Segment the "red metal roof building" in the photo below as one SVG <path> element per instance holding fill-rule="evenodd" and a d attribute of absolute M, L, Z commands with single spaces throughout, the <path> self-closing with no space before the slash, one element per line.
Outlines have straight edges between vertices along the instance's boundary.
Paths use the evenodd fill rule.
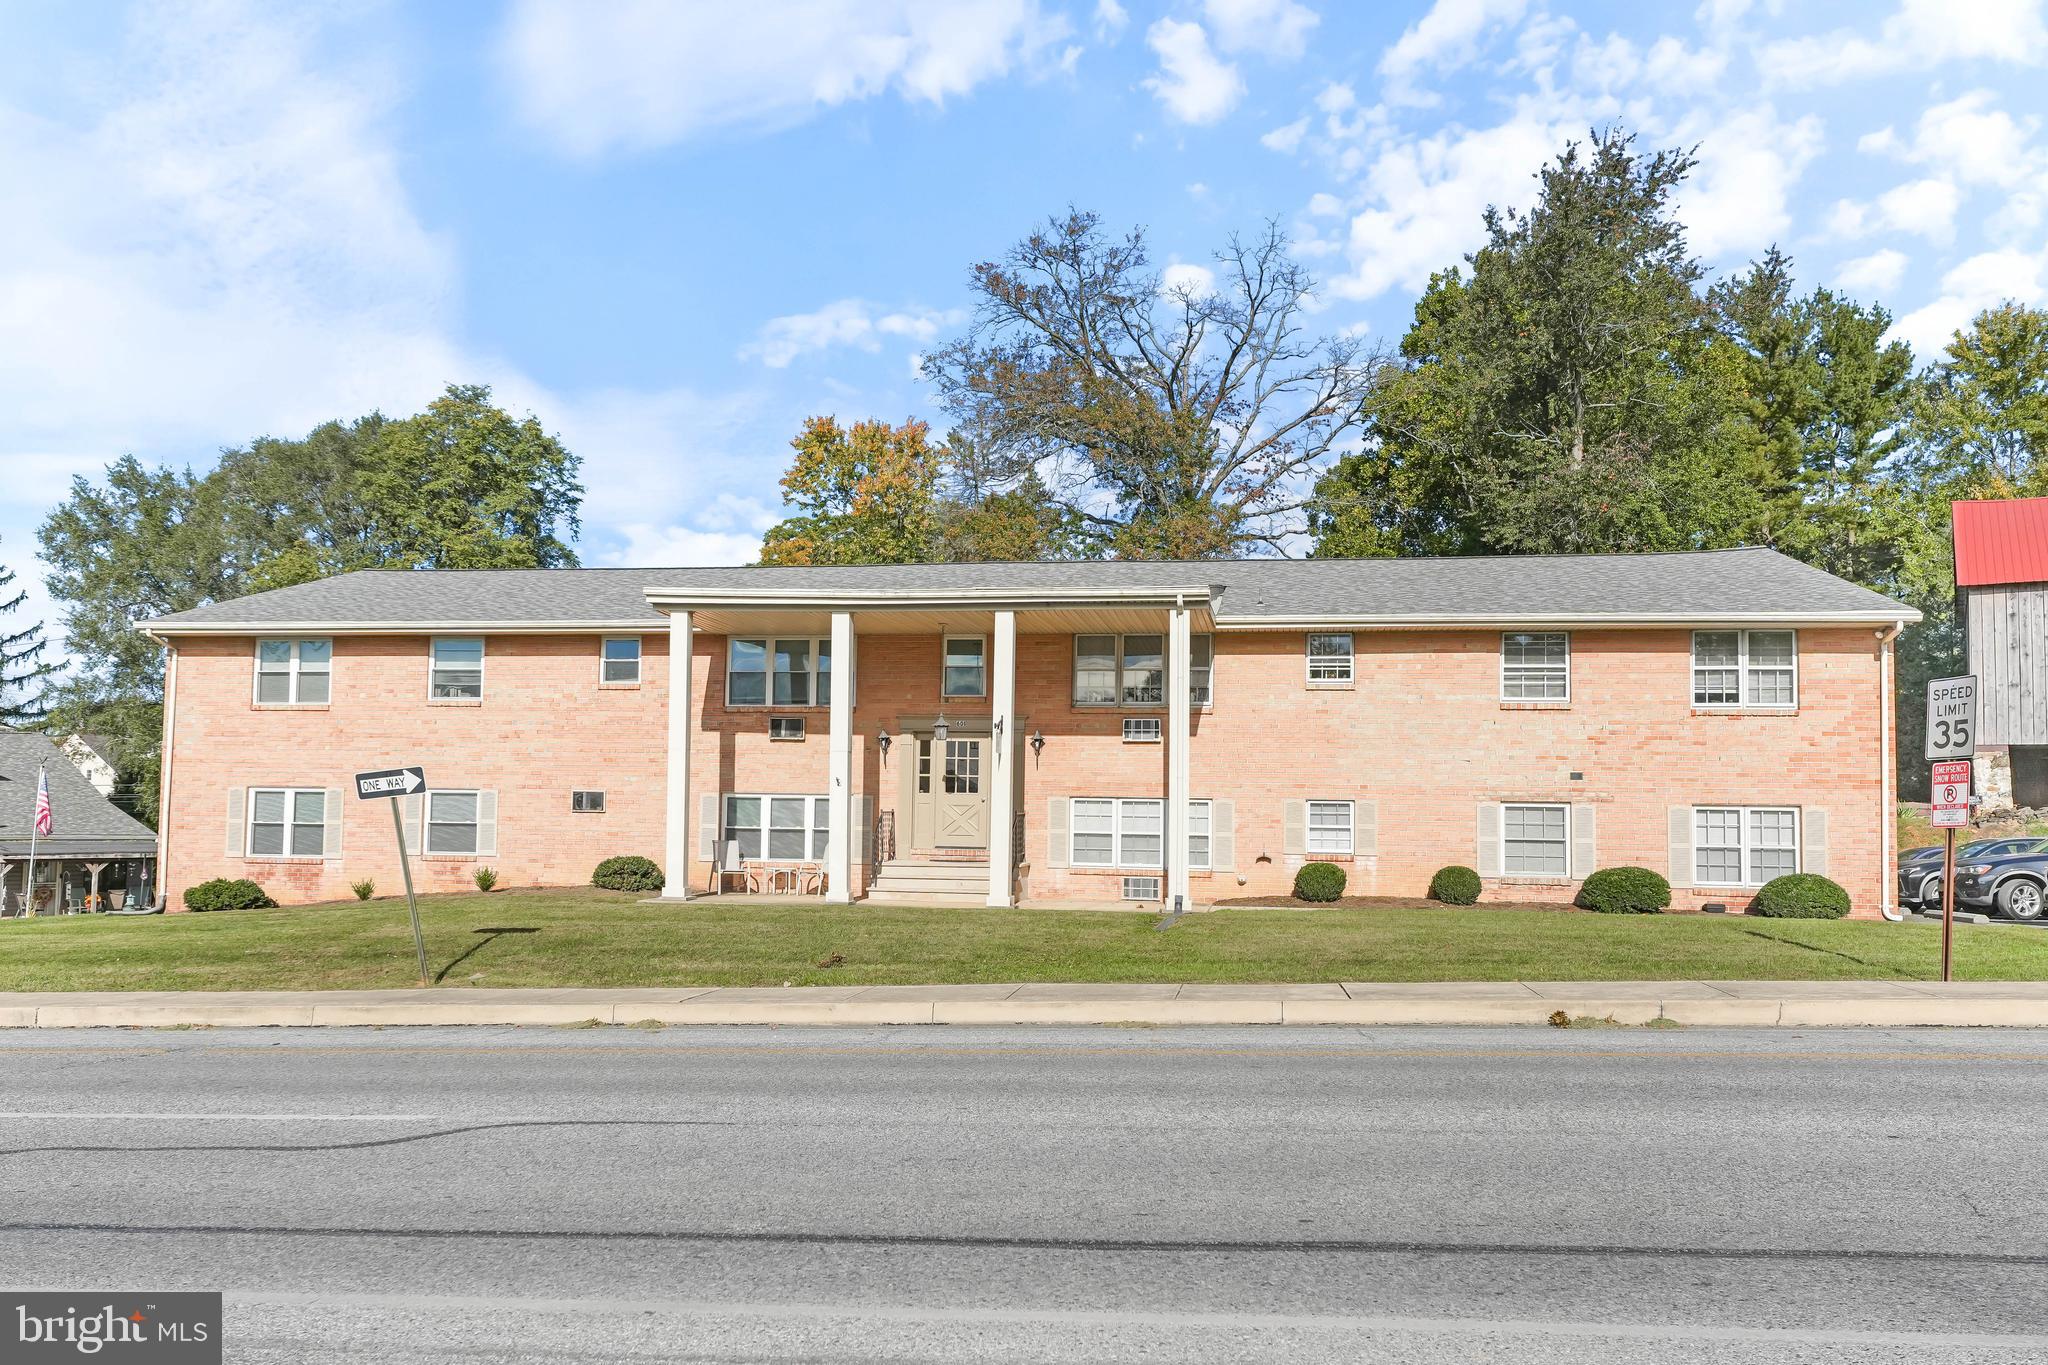
<path fill-rule="evenodd" d="M 2048 497 L 2022 499 L 1957 501 L 1952 506 L 1956 579 L 1958 588 L 2028 583 L 2048 583 Z"/>

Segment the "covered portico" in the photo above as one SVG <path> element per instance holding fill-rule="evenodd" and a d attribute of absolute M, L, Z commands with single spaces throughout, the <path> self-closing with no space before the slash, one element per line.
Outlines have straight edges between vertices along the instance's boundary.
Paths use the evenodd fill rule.
<path fill-rule="evenodd" d="M 824 718 L 822 894 L 826 901 L 847 902 L 866 892 L 874 868 L 911 846 L 933 850 L 955 889 L 977 878 L 984 905 L 1013 906 L 1024 824 L 1025 755 L 1071 712 L 1064 690 L 1057 711 L 1020 693 L 1019 637 L 1041 636 L 1080 637 L 1142 633 L 1160 636 L 1164 783 L 1164 903 L 1188 905 L 1190 681 L 1193 636 L 1212 629 L 1211 588 L 1193 581 L 1165 586 L 1053 586 L 937 592 L 910 587 L 803 593 L 653 583 L 647 601 L 668 618 L 670 677 L 664 858 L 670 870 L 723 862 L 721 803 L 736 788 L 726 735 L 713 747 L 706 732 L 787 724 L 806 713 Z M 814 651 L 801 682 L 795 670 L 770 671 L 760 686 L 731 668 L 763 646 L 775 670 L 804 642 Z M 672 872 L 669 895 L 704 883 Z M 718 637 L 722 646 L 700 655 L 700 636 Z"/>

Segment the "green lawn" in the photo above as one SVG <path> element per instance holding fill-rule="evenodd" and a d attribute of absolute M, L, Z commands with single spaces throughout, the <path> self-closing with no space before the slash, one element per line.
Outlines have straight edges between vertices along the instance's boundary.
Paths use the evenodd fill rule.
<path fill-rule="evenodd" d="M 1931 926 L 1687 916 L 1615 917 L 1588 914 L 1427 906 L 1341 910 L 1226 910 L 1191 916 L 1163 933 L 1146 914 L 1077 911 L 638 904 L 633 896 L 580 889 L 428 897 L 421 900 L 431 966 L 444 984 L 483 986 L 606 986 L 945 983 L 1014 981 L 1239 982 L 1352 980 L 1929 978 L 1938 971 L 1938 930 Z M 0 991 L 395 987 L 413 984 L 414 956 L 401 899 L 266 911 L 0 922 Z M 2048 979 L 2048 933 L 2022 928 L 1957 926 L 1959 976 L 1978 979 Z M 840 966 L 817 966 L 836 953 Z"/>

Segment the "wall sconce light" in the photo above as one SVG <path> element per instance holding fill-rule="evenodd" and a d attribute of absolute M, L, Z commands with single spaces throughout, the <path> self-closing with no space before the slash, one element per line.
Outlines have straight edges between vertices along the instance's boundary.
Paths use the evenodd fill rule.
<path fill-rule="evenodd" d="M 878 730 L 876 741 L 882 759 L 885 763 L 892 742 L 892 738 L 883 726 Z"/>
<path fill-rule="evenodd" d="M 1004 733 L 1004 721 L 1002 717 L 997 717 L 994 722 L 993 727 L 993 737 L 999 746 Z"/>
<path fill-rule="evenodd" d="M 1028 742 L 1036 759 L 1041 753 L 1046 741 L 1041 731 L 1034 731 Z"/>
<path fill-rule="evenodd" d="M 933 725 L 932 734 L 934 743 L 941 745 L 945 744 L 949 733 L 949 725 L 942 711 Z"/>

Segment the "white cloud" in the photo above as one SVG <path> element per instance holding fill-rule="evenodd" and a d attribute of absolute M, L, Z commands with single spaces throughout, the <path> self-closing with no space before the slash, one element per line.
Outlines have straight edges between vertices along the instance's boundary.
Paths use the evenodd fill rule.
<path fill-rule="evenodd" d="M 1260 137 L 1261 144 L 1271 150 L 1290 155 L 1297 150 L 1308 128 L 1310 120 L 1306 115 L 1293 122 L 1271 130 Z"/>
<path fill-rule="evenodd" d="M 1780 122 L 1771 106 L 1766 105 L 1740 112 L 1699 137 L 1699 165 L 1676 195 L 1678 218 L 1687 225 L 1690 244 L 1708 259 L 1769 244 L 1791 230 L 1790 196 L 1801 175 L 1822 148 L 1821 121 L 1812 114 L 1790 122 Z M 1679 142 L 1692 140 L 1690 130 L 1679 135 Z"/>
<path fill-rule="evenodd" d="M 1293 0 L 1205 0 L 1204 12 L 1219 47 L 1226 52 L 1252 51 L 1277 60 L 1295 60 L 1304 54 L 1309 33 L 1321 22 L 1318 14 Z"/>
<path fill-rule="evenodd" d="M 1653 43 L 1645 56 L 1642 69 L 1645 83 L 1663 93 L 1693 93 L 1711 88 L 1724 74 L 1727 64 L 1727 53 L 1718 49 L 1693 49 L 1671 36 L 1663 36 Z"/>
<path fill-rule="evenodd" d="M 1866 26 L 1768 43 L 1758 54 L 1759 65 L 1768 79 L 1781 84 L 1803 86 L 1831 83 L 1911 69 L 1923 69 L 1958 60 L 1986 60 L 2034 66 L 2048 59 L 2048 28 L 2043 25 L 2040 0 L 1904 0 L 1896 11 L 1884 19 L 1873 37 Z"/>
<path fill-rule="evenodd" d="M 1360 183 L 1371 206 L 1352 216 L 1347 239 L 1351 271 L 1330 281 L 1329 291 L 1338 298 L 1368 300 L 1396 287 L 1420 291 L 1433 271 L 1453 263 L 1483 238 L 1482 211 L 1490 204 L 1526 204 L 1532 195 L 1531 175 L 1571 137 L 1584 135 L 1585 121 L 1575 109 L 1553 120 L 1528 110 L 1491 129 L 1445 128 L 1427 137 L 1384 140 L 1362 159 Z"/>
<path fill-rule="evenodd" d="M 822 109 L 894 93 L 909 102 L 938 105 L 1018 69 L 1055 69 L 1068 53 L 1058 45 L 1069 31 L 1065 19 L 1043 13 L 1037 0 L 951 0 L 943 5 L 911 0 L 811 0 L 798 15 L 777 4 L 676 4 L 663 0 L 616 0 L 597 6 L 576 0 L 518 0 L 501 35 L 498 58 L 524 119 L 573 155 L 660 146 L 725 129 L 773 129 L 801 123 Z"/>
<path fill-rule="evenodd" d="M 1161 293 L 1170 297 L 1212 295 L 1215 291 L 1215 277 L 1213 269 L 1197 264 L 1174 261 L 1161 272 Z"/>
<path fill-rule="evenodd" d="M 1987 184 L 2012 189 L 2040 178 L 2042 158 L 2031 144 L 2039 125 L 2038 119 L 2017 120 L 1993 106 L 1996 97 L 1988 90 L 1976 90 L 1924 110 L 1910 142 L 1901 139 L 1890 126 L 1861 138 L 1858 149 L 1875 154 L 1887 154 L 1911 163 L 1928 165 L 1965 184 Z"/>
<path fill-rule="evenodd" d="M 1873 253 L 1844 262 L 1835 271 L 1835 281 L 1842 290 L 1883 295 L 1895 290 L 1901 281 L 1910 259 L 1903 253 L 1889 247 Z"/>
<path fill-rule="evenodd" d="M 1121 36 L 1129 21 L 1129 14 L 1117 0 L 1097 0 L 1094 15 L 1095 32 L 1098 39 L 1111 43 Z"/>
<path fill-rule="evenodd" d="M 1343 207 L 1341 200 L 1331 194 L 1319 192 L 1312 196 L 1306 210 L 1311 216 L 1324 217 L 1333 217 L 1342 213 Z"/>
<path fill-rule="evenodd" d="M 1941 244 L 1954 238 L 1954 219 L 1962 197 L 1954 184 L 1945 178 L 1935 177 L 1900 184 L 1868 203 L 1846 199 L 1838 201 L 1830 211 L 1827 228 L 1833 236 L 1856 238 L 1887 230 L 1912 233 Z"/>
<path fill-rule="evenodd" d="M 773 369 L 785 368 L 801 355 L 848 345 L 870 353 L 878 351 L 883 336 L 907 337 L 922 343 L 931 341 L 942 328 L 965 320 L 962 310 L 939 311 L 916 309 L 879 313 L 873 305 L 854 297 L 831 302 L 812 312 L 775 317 L 762 325 L 755 338 L 738 349 L 740 359 L 754 359 Z"/>
<path fill-rule="evenodd" d="M 1398 91 L 1404 91 L 1415 76 L 1427 69 L 1443 70 L 1458 67 L 1473 59 L 1484 36 L 1494 29 L 1517 21 L 1526 9 L 1526 0 L 1436 0 L 1429 12 L 1405 30 L 1400 38 L 1382 55 L 1377 71 Z"/>
<path fill-rule="evenodd" d="M 1200 24 L 1161 18 L 1148 29 L 1147 43 L 1159 57 L 1160 71 L 1142 82 L 1178 121 L 1197 125 L 1216 122 L 1232 110 L 1245 93 L 1245 85 L 1235 66 L 1218 58 L 1210 47 L 1206 33 Z"/>
<path fill-rule="evenodd" d="M 2010 249 L 1977 254 L 1959 263 L 1942 277 L 1940 297 L 1896 320 L 1890 334 L 1907 340 L 1922 357 L 1937 355 L 1956 331 L 1966 327 L 1977 313 L 2009 299 L 2025 304 L 2040 304 L 2048 295 L 2044 287 L 2044 262 L 2041 254 Z"/>

